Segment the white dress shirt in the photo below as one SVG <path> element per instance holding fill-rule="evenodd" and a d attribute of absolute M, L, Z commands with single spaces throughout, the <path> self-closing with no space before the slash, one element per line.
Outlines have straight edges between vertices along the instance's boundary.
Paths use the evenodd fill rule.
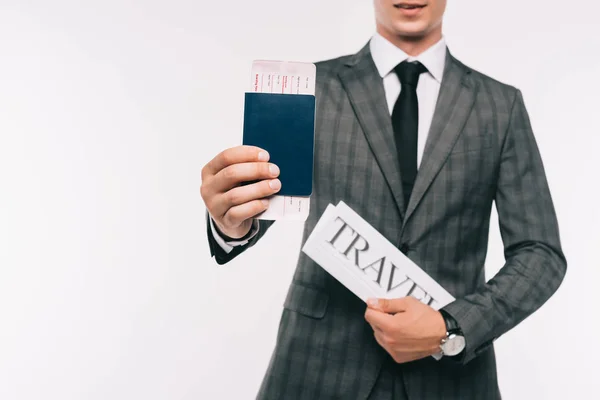
<path fill-rule="evenodd" d="M 427 72 L 420 75 L 416 91 L 417 91 L 419 115 L 418 126 L 418 142 L 417 165 L 420 165 L 435 109 L 444 72 L 446 57 L 446 44 L 444 38 L 416 57 L 410 56 L 376 32 L 369 43 L 371 55 L 375 65 L 382 79 L 390 117 L 401 90 L 401 83 L 393 68 L 403 61 L 418 61 L 427 68 Z M 251 236 L 247 240 L 226 242 L 215 230 L 212 219 L 211 220 L 211 229 L 214 237 L 218 244 L 228 253 L 236 246 L 247 244 L 249 240 L 258 233 L 259 226 L 258 221 L 254 220 Z"/>
<path fill-rule="evenodd" d="M 419 114 L 418 125 L 418 142 L 417 165 L 420 165 L 435 109 L 444 71 L 446 54 L 446 45 L 444 37 L 434 45 L 416 57 L 411 57 L 380 35 L 376 33 L 370 42 L 370 49 L 376 68 L 383 79 L 383 83 L 390 116 L 391 116 L 395 103 L 401 91 L 400 81 L 394 69 L 398 64 L 404 61 L 418 61 L 426 67 L 428 71 L 420 75 L 417 87 L 417 93 Z"/>

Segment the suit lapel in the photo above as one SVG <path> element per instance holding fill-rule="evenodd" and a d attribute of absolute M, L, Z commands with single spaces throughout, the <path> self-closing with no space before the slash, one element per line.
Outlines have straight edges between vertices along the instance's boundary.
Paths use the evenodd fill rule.
<path fill-rule="evenodd" d="M 351 104 L 372 151 L 392 193 L 399 213 L 403 217 L 405 207 L 404 205 L 399 164 L 394 144 L 394 135 L 382 80 L 371 57 L 368 43 L 360 52 L 350 58 L 339 73 L 339 77 L 348 95 Z"/>
<path fill-rule="evenodd" d="M 477 91 L 477 84 L 470 76 L 470 70 L 461 64 L 447 52 L 445 69 L 431 126 L 428 136 L 421 164 L 406 212 L 404 223 L 413 213 L 437 174 L 445 162 L 469 115 L 473 106 Z"/>

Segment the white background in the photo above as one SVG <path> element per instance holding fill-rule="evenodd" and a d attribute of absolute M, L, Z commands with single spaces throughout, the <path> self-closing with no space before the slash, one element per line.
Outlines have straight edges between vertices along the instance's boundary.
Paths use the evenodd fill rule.
<path fill-rule="evenodd" d="M 281 307 L 298 255 L 302 224 L 279 222 L 257 246 L 227 266 L 219 267 L 209 256 L 199 189 L 201 167 L 222 149 L 240 144 L 243 98 L 254 58 L 317 61 L 358 51 L 374 31 L 372 2 L 356 0 L 286 0 L 222 1 L 190 0 L 18 1 L 0 0 L 0 398 L 4 400 L 41 399 L 254 399 L 273 348 Z M 594 0 L 509 2 L 492 0 L 449 1 L 444 31 L 453 54 L 472 67 L 522 89 L 546 167 L 559 219 L 564 248 L 569 264 L 566 279 L 557 293 L 540 311 L 497 341 L 500 386 L 506 399 L 536 399 L 593 398 L 596 394 L 600 297 L 596 288 L 600 279 L 598 183 L 600 136 L 600 39 L 597 26 L 598 5 Z M 492 222 L 488 268 L 489 277 L 504 263 L 496 218 Z"/>

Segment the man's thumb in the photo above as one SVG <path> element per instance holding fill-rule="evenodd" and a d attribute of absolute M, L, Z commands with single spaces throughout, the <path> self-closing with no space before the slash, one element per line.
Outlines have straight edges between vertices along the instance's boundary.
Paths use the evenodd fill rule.
<path fill-rule="evenodd" d="M 400 312 L 406 311 L 406 303 L 405 298 L 393 299 L 388 299 L 380 298 L 378 299 L 368 299 L 367 303 L 370 308 L 376 309 L 386 313 L 393 314 Z"/>

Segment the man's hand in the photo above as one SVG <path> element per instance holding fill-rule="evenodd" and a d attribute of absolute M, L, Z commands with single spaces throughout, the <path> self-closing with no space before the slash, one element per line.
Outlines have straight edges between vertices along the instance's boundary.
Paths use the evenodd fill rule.
<path fill-rule="evenodd" d="M 365 318 L 373 328 L 376 340 L 392 357 L 398 363 L 403 363 L 423 358 L 439 352 L 441 340 L 446 336 L 446 327 L 442 314 L 411 296 L 398 299 L 369 299 Z"/>
<path fill-rule="evenodd" d="M 202 183 L 200 189 L 201 196 L 218 229 L 224 234 L 232 238 L 241 238 L 249 232 L 252 226 L 253 217 L 267 209 L 269 202 L 265 198 L 274 194 L 280 190 L 281 182 L 277 179 L 280 171 L 276 165 L 268 163 L 269 155 L 265 150 L 252 146 L 238 146 L 223 151 L 202 168 Z M 239 184 L 251 181 L 259 181 L 249 185 L 242 186 Z"/>

